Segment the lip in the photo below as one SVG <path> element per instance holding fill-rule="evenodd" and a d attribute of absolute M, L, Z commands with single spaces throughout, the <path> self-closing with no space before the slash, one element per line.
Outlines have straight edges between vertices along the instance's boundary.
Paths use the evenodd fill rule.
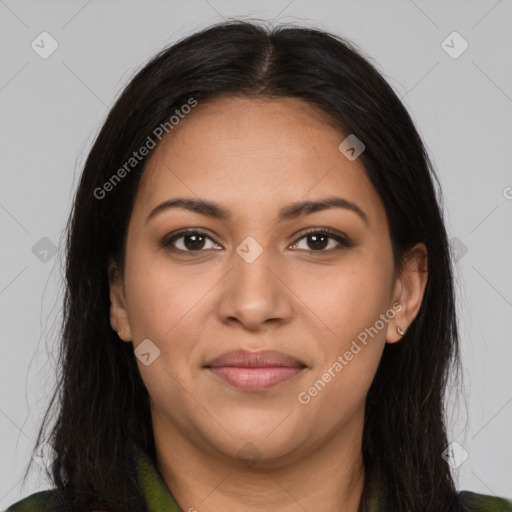
<path fill-rule="evenodd" d="M 289 355 L 276 351 L 267 351 L 252 352 L 245 350 L 238 350 L 223 354 L 204 365 L 213 375 L 230 384 L 246 391 L 259 391 L 267 389 L 294 377 L 303 371 L 307 366 L 299 360 Z"/>

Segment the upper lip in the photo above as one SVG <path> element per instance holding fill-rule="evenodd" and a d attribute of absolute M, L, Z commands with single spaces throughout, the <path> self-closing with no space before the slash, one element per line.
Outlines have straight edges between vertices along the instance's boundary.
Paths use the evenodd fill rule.
<path fill-rule="evenodd" d="M 205 367 L 223 367 L 227 366 L 236 367 L 250 367 L 254 368 L 269 367 L 290 367 L 303 368 L 306 366 L 301 361 L 294 357 L 278 351 L 268 350 L 253 352 L 246 350 L 238 350 L 224 353 L 207 363 Z"/>

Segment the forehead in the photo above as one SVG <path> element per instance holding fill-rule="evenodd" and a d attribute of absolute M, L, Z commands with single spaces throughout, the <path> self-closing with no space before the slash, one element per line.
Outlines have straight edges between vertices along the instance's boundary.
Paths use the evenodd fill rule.
<path fill-rule="evenodd" d="M 335 194 L 365 206 L 370 218 L 384 215 L 384 209 L 379 197 L 365 173 L 361 159 L 350 161 L 337 149 L 345 135 L 331 124 L 327 115 L 309 104 L 294 98 L 266 99 L 224 98 L 197 105 L 151 153 L 141 180 L 135 206 L 140 213 L 147 212 L 160 202 L 176 196 L 210 199 L 225 204 L 231 209 L 251 215 L 263 209 L 268 213 L 270 204 L 276 203 L 275 212 L 284 204 L 300 200 L 317 198 Z"/>

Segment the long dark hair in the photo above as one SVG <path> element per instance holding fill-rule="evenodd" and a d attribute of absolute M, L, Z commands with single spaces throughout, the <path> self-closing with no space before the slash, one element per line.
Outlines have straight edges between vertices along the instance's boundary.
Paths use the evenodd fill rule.
<path fill-rule="evenodd" d="M 113 510 L 145 510 L 143 495 L 126 470 L 135 445 L 141 447 L 156 461 L 148 394 L 140 376 L 131 344 L 121 342 L 109 323 L 108 262 L 113 259 L 123 269 L 126 231 L 134 199 L 147 157 L 126 168 L 126 163 L 183 105 L 227 96 L 297 98 L 319 108 L 344 135 L 355 134 L 366 146 L 360 157 L 368 176 L 385 204 L 396 266 L 401 266 L 406 251 L 419 241 L 425 243 L 428 253 L 428 281 L 419 313 L 399 343 L 387 345 L 367 398 L 363 440 L 363 456 L 366 479 L 361 508 L 366 506 L 370 485 L 380 488 L 385 510 L 396 512 L 461 511 L 450 469 L 441 454 L 447 445 L 444 417 L 445 388 L 451 369 L 460 370 L 451 256 L 442 214 L 440 188 L 426 150 L 408 112 L 386 80 L 354 44 L 318 29 L 289 26 L 268 27 L 263 23 L 228 21 L 206 28 L 162 50 L 133 77 L 112 108 L 86 160 L 67 227 L 66 283 L 58 384 L 39 431 L 36 446 L 42 442 L 54 405 L 58 404 L 58 414 L 47 441 L 58 454 L 51 468 L 52 480 L 64 496 L 103 501 Z M 115 173 L 123 179 L 111 181 Z"/>

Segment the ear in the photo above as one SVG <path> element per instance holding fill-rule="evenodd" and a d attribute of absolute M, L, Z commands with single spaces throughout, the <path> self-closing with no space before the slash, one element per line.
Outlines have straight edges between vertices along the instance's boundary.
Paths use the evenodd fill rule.
<path fill-rule="evenodd" d="M 125 296 L 123 277 L 117 264 L 113 260 L 109 260 L 108 272 L 110 301 L 110 323 L 113 330 L 118 332 L 120 337 L 123 341 L 130 342 L 132 338 L 126 309 Z"/>
<path fill-rule="evenodd" d="M 408 251 L 405 257 L 403 266 L 396 278 L 393 299 L 393 305 L 397 302 L 402 306 L 401 309 L 396 309 L 395 317 L 389 322 L 386 340 L 388 344 L 400 341 L 403 337 L 397 330 L 398 325 L 405 332 L 411 324 L 419 311 L 423 298 L 428 276 L 427 258 L 428 258 L 426 246 L 422 243 L 418 243 Z"/>

